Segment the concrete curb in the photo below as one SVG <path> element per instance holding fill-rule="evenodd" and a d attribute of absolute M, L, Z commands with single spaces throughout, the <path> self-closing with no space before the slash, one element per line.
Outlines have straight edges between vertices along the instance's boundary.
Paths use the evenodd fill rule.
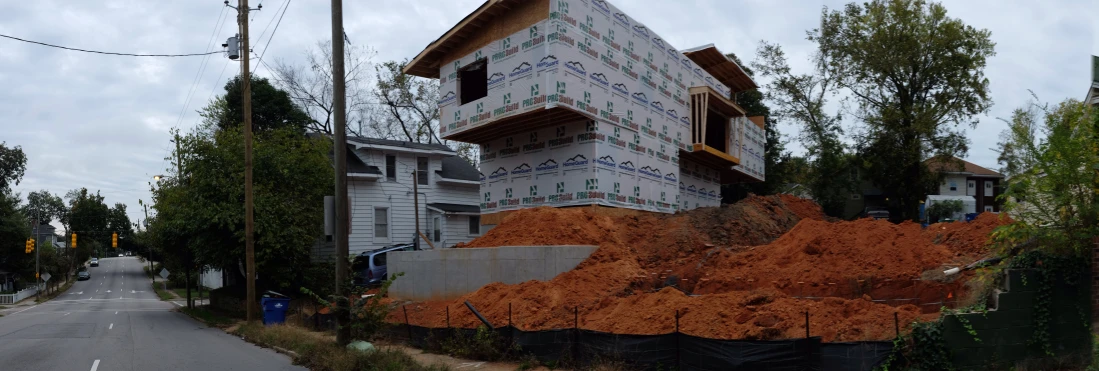
<path fill-rule="evenodd" d="M 296 352 L 276 346 L 271 345 L 273 346 L 270 347 L 278 352 L 288 355 L 294 358 L 298 358 L 300 357 Z"/>

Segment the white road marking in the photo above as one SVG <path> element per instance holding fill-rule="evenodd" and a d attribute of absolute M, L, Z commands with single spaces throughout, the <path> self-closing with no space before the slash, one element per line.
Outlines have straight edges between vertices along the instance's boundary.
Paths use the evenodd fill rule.
<path fill-rule="evenodd" d="M 97 288 L 96 292 L 97 294 L 99 290 Z"/>
<path fill-rule="evenodd" d="M 111 293 L 111 290 L 108 290 L 105 292 L 110 293 Z"/>
<path fill-rule="evenodd" d="M 12 313 L 14 316 L 14 314 L 18 314 L 28 310 L 31 309 L 35 308 L 37 305 L 33 306 L 31 306 L 25 309 L 21 310 L 17 312 Z"/>
<path fill-rule="evenodd" d="M 117 311 L 115 312 L 116 316 L 119 312 Z"/>
<path fill-rule="evenodd" d="M 91 367 L 90 371 L 96 371 L 101 360 L 95 359 Z"/>
<path fill-rule="evenodd" d="M 177 302 L 173 301 L 172 302 L 172 303 L 180 307 L 184 306 L 183 305 Z"/>
<path fill-rule="evenodd" d="M 65 313 L 64 316 L 66 316 L 72 313 L 70 311 L 69 313 Z"/>
<path fill-rule="evenodd" d="M 462 363 L 456 368 L 463 368 L 468 367 L 479 368 L 485 363 L 483 362 L 478 362 L 474 363 Z"/>
<path fill-rule="evenodd" d="M 109 326 L 109 330 L 113 329 L 113 324 L 112 322 Z"/>

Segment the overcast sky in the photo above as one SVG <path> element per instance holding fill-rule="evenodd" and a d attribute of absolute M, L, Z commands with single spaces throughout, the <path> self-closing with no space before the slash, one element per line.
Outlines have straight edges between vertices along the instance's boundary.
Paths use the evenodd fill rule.
<path fill-rule="evenodd" d="M 167 172 L 171 127 L 187 130 L 199 122 L 196 113 L 241 67 L 219 54 L 208 57 L 146 58 L 89 54 L 51 48 L 0 38 L 0 140 L 23 148 L 28 158 L 26 175 L 16 192 L 44 189 L 63 196 L 67 190 L 82 187 L 101 191 L 109 204 L 126 203 L 133 221 L 145 218 L 137 200 L 149 200 L 149 183 L 153 175 Z M 1099 28 L 1099 0 L 1030 1 L 947 0 L 948 14 L 976 27 L 990 29 L 998 54 L 990 59 L 987 70 L 994 106 L 974 130 L 967 130 L 972 144 L 967 160 L 992 169 L 998 168 L 993 147 L 1005 125 L 996 119 L 1027 103 L 1030 88 L 1044 101 L 1056 102 L 1069 98 L 1083 99 L 1090 82 L 1090 54 L 1099 54 L 1099 41 L 1092 32 Z M 112 1 L 0 0 L 0 34 L 77 48 L 139 54 L 185 54 L 218 50 L 225 39 L 236 32 L 235 13 L 218 0 Z M 620 0 L 611 2 L 661 35 L 679 50 L 712 42 L 723 51 L 736 53 L 744 60 L 752 60 L 759 39 L 781 44 L 797 73 L 805 70 L 814 45 L 805 40 L 805 31 L 817 25 L 822 7 L 839 8 L 845 1 L 696 0 L 692 1 Z M 348 0 L 344 2 L 345 27 L 350 42 L 376 49 L 375 62 L 411 58 L 481 4 L 481 0 Z M 264 60 L 303 63 L 306 49 L 331 36 L 329 0 L 292 1 L 276 31 L 279 10 L 288 0 L 264 0 L 262 12 L 254 13 L 251 28 L 254 52 L 265 53 Z M 796 134 L 792 126 L 780 125 L 786 135 Z M 261 66 L 257 75 L 270 76 L 269 71 Z"/>

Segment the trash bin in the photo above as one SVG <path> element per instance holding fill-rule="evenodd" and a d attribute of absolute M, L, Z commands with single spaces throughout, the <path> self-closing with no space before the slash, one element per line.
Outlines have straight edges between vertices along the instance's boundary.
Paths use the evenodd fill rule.
<path fill-rule="evenodd" d="M 977 213 L 968 213 L 966 214 L 965 215 L 965 221 L 968 222 L 975 220 L 979 214 Z"/>
<path fill-rule="evenodd" d="M 261 300 L 261 305 L 263 309 L 263 323 L 266 325 L 285 323 L 285 315 L 289 307 L 290 299 L 283 297 L 263 297 Z"/>

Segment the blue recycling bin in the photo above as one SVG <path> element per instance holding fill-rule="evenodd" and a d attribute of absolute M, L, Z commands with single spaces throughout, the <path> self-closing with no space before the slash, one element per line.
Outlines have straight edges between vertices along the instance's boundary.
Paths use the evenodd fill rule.
<path fill-rule="evenodd" d="M 261 299 L 261 305 L 263 309 L 263 321 L 264 325 L 281 324 L 285 322 L 285 315 L 289 307 L 290 298 L 277 298 L 265 297 Z"/>
<path fill-rule="evenodd" d="M 968 213 L 966 214 L 965 215 L 965 221 L 968 222 L 975 220 L 979 214 L 977 213 Z"/>

